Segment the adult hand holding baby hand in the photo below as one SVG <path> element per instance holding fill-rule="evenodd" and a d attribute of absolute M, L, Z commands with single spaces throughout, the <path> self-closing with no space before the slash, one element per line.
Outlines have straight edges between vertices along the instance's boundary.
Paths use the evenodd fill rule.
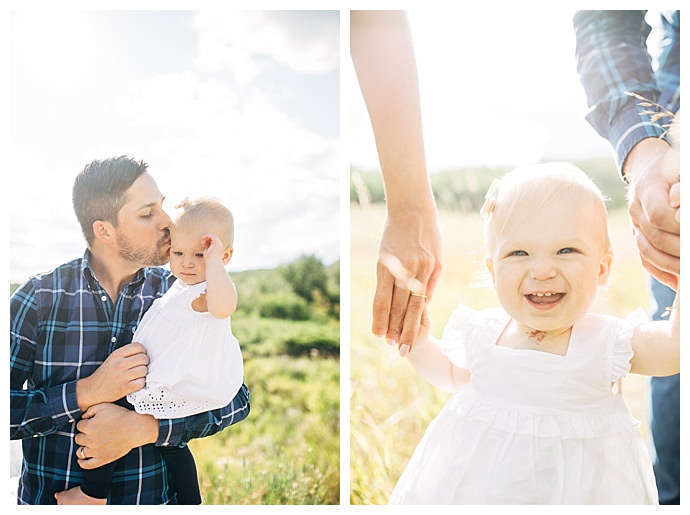
<path fill-rule="evenodd" d="M 655 138 L 649 138 L 639 142 L 629 154 L 625 164 L 625 175 L 630 184 L 629 193 L 629 212 L 633 225 L 635 237 L 644 268 L 661 282 L 672 288 L 676 289 L 680 270 L 679 177 L 673 169 L 675 161 L 671 153 L 676 152 L 665 142 Z M 674 207 L 673 202 L 679 204 Z"/>
<path fill-rule="evenodd" d="M 441 238 L 434 210 L 425 215 L 413 212 L 391 215 L 387 219 L 381 241 L 377 266 L 377 283 L 373 305 L 373 317 L 372 332 L 378 336 L 385 336 L 389 344 L 412 347 L 419 331 L 423 310 L 433 294 L 441 269 Z"/>

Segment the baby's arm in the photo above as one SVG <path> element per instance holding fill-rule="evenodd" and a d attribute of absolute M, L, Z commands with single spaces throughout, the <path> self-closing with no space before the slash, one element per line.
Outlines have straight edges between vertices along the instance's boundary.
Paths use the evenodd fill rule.
<path fill-rule="evenodd" d="M 413 348 L 407 355 L 408 360 L 422 377 L 435 386 L 449 392 L 454 392 L 459 387 L 469 381 L 470 374 L 468 370 L 456 366 L 442 353 L 439 341 L 430 335 L 430 323 L 425 309 L 422 319 L 422 324 Z"/>
<path fill-rule="evenodd" d="M 206 265 L 206 299 L 208 311 L 216 318 L 226 318 L 233 314 L 237 306 L 237 291 L 232 280 L 224 267 L 230 259 L 232 253 L 232 249 L 224 249 L 220 239 L 211 233 L 202 237 L 202 244 L 204 248 L 204 258 Z"/>
<path fill-rule="evenodd" d="M 653 321 L 642 324 L 635 329 L 632 340 L 634 355 L 631 361 L 631 372 L 639 374 L 654 376 L 666 376 L 680 373 L 680 293 L 678 289 L 673 306 L 670 310 L 670 316 L 668 321 Z"/>

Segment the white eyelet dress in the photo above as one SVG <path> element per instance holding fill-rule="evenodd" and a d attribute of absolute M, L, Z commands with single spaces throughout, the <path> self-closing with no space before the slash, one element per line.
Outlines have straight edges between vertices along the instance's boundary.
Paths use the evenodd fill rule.
<path fill-rule="evenodd" d="M 612 392 L 611 383 L 628 373 L 633 352 L 630 341 L 635 325 L 647 317 L 640 310 L 625 319 L 588 314 L 574 325 L 566 355 L 562 356 L 531 349 L 512 349 L 495 345 L 511 318 L 501 310 L 474 311 L 461 306 L 452 316 L 444 333 L 442 351 L 453 364 L 471 371 L 470 383 L 457 390 L 428 428 L 394 489 L 389 502 L 393 504 L 659 504 L 649 452 L 638 430 L 639 424 L 630 413 L 621 395 Z"/>
<path fill-rule="evenodd" d="M 157 419 L 180 418 L 226 406 L 238 392 L 243 382 L 243 361 L 238 341 L 232 333 L 230 319 L 219 319 L 207 312 L 201 313 L 193 310 L 191 302 L 205 292 L 206 282 L 190 286 L 177 279 L 165 295 L 153 303 L 142 319 L 131 341 L 145 345 L 150 360 L 145 388 L 126 396 L 138 413 L 153 415 Z"/>

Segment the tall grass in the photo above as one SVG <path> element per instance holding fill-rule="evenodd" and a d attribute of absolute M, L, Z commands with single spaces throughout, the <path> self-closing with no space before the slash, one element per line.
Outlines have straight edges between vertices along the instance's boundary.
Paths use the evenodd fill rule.
<path fill-rule="evenodd" d="M 234 329 L 239 340 L 243 334 L 251 342 L 250 331 L 260 331 L 266 342 L 264 346 L 256 344 L 248 345 L 245 355 L 245 377 L 251 396 L 251 413 L 247 419 L 211 437 L 191 441 L 190 446 L 196 459 L 204 504 L 273 504 L 288 505 L 338 504 L 340 500 L 339 386 L 340 370 L 338 359 L 313 353 L 307 356 L 293 357 L 276 350 L 275 342 L 284 338 L 287 329 L 295 333 L 311 329 L 303 323 L 248 319 L 236 321 Z"/>
<path fill-rule="evenodd" d="M 375 268 L 378 245 L 386 209 L 380 204 L 363 208 L 352 204 L 351 208 L 350 303 L 351 432 L 350 441 L 351 465 L 351 504 L 385 504 L 397 480 L 425 429 L 444 404 L 449 395 L 436 389 L 417 376 L 411 366 L 383 341 L 371 336 L 371 304 L 375 283 Z M 497 301 L 484 276 L 481 220 L 478 215 L 453 212 L 441 212 L 440 223 L 444 241 L 443 269 L 440 281 L 429 307 L 433 335 L 440 336 L 443 327 L 456 305 L 461 303 L 479 309 L 497 306 Z M 610 228 L 615 257 L 612 281 L 607 291 L 601 292 L 595 306 L 595 311 L 623 317 L 636 308 L 648 306 L 643 272 L 636 252 L 625 212 L 618 209 L 610 214 Z M 646 378 L 629 374 L 623 385 L 624 396 L 634 416 L 644 422 Z M 643 435 L 647 429 L 642 423 Z"/>

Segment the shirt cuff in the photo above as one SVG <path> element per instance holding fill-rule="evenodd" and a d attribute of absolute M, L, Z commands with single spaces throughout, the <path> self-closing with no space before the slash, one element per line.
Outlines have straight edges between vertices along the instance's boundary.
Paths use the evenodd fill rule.
<path fill-rule="evenodd" d="M 667 135 L 667 130 L 662 125 L 672 121 L 664 118 L 656 121 L 652 121 L 652 115 L 642 113 L 652 109 L 635 105 L 624 110 L 617 114 L 610 129 L 610 135 L 609 139 L 613 145 L 619 172 L 623 175 L 623 166 L 628 155 L 634 146 L 642 140 L 650 137 L 663 139 L 668 142 Z"/>
<path fill-rule="evenodd" d="M 77 402 L 76 385 L 76 381 L 74 381 L 50 388 L 46 392 L 51 412 L 52 419 L 57 427 L 61 427 L 74 422 L 82 416 Z"/>
<path fill-rule="evenodd" d="M 159 431 L 158 438 L 155 445 L 164 447 L 171 446 L 177 446 L 181 441 L 181 431 L 175 431 L 176 424 L 173 423 L 173 419 L 158 419 L 159 427 Z M 177 424 L 178 428 L 181 424 Z"/>

